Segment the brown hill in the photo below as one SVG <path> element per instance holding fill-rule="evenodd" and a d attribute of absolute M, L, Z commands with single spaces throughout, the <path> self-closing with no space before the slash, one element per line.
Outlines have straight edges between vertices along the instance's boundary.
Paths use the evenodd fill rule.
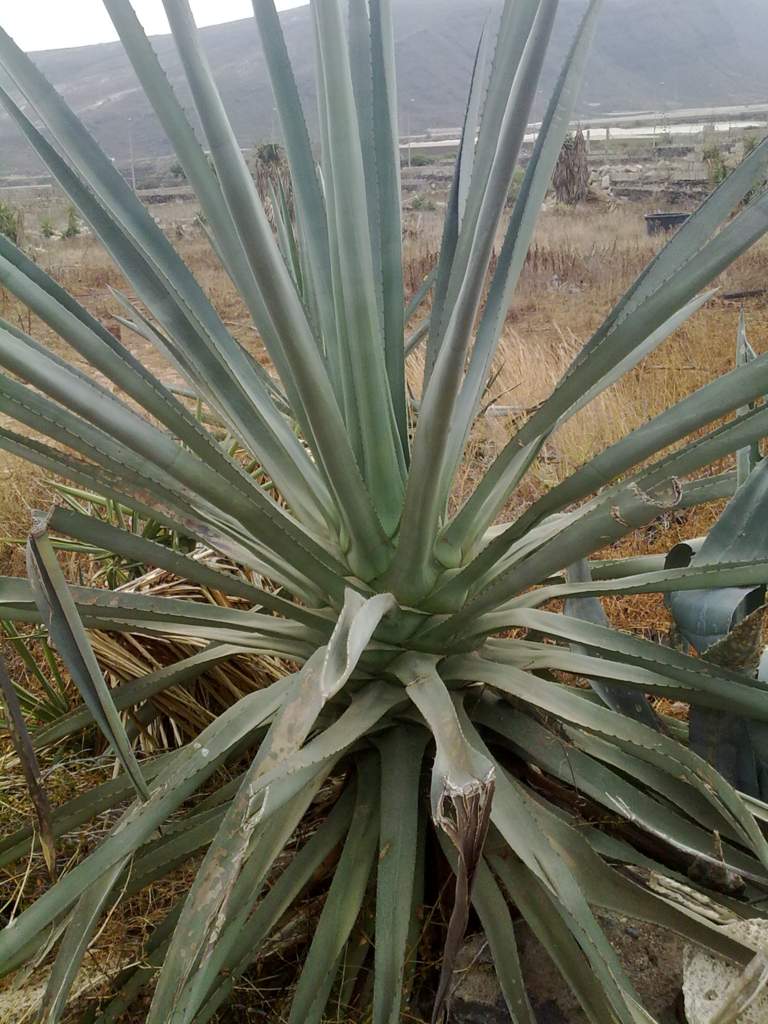
<path fill-rule="evenodd" d="M 585 113 L 750 103 L 764 100 L 768 94 L 768 64 L 764 57 L 768 30 L 768 3 L 757 0 L 606 0 L 579 109 Z M 493 5 L 489 0 L 394 0 L 403 131 L 456 126 L 461 120 L 474 50 L 483 23 Z M 131 137 L 137 158 L 168 154 L 168 143 L 144 99 L 119 43 L 35 53 L 37 63 L 78 112 L 106 150 L 122 164 L 128 157 Z M 203 40 L 238 134 L 244 146 L 274 135 L 272 99 L 254 22 L 247 20 L 204 29 Z M 281 16 L 312 128 L 314 124 L 313 49 L 308 10 L 300 7 Z M 5 117 L 0 117 L 0 175 L 32 171 L 39 165 Z M 562 0 L 552 50 L 552 62 L 538 102 L 542 104 L 557 61 L 566 50 L 585 0 Z M 154 44 L 180 97 L 189 103 L 181 67 L 170 36 L 155 37 Z"/>

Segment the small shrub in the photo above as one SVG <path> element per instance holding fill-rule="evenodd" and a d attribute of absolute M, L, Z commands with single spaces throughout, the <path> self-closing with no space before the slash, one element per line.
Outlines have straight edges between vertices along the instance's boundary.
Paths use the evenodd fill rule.
<path fill-rule="evenodd" d="M 68 213 L 67 225 L 62 233 L 61 237 L 65 239 L 70 239 L 80 235 L 81 231 L 79 220 L 74 207 L 70 207 Z"/>
<path fill-rule="evenodd" d="M 50 217 L 44 217 L 40 223 L 40 231 L 44 238 L 49 239 L 55 236 L 56 232 Z"/>
<path fill-rule="evenodd" d="M 525 174 L 523 168 L 517 167 L 514 171 L 507 195 L 507 205 L 512 206 L 516 200 L 519 194 Z"/>
<path fill-rule="evenodd" d="M 436 211 L 436 204 L 429 198 L 419 194 L 414 197 L 411 203 L 411 207 L 413 210 L 422 212 L 429 211 Z"/>
<path fill-rule="evenodd" d="M 436 158 L 425 154 L 417 153 L 411 155 L 410 166 L 415 167 L 424 167 L 429 166 L 435 163 Z"/>
<path fill-rule="evenodd" d="M 714 187 L 720 184 L 728 174 L 728 170 L 719 147 L 715 142 L 704 148 L 703 155 L 703 160 L 707 167 L 707 171 L 710 184 Z"/>
<path fill-rule="evenodd" d="M 170 168 L 170 172 L 172 176 L 178 179 L 186 180 L 186 175 L 183 167 L 180 162 L 175 162 Z"/>
<path fill-rule="evenodd" d="M 0 233 L 7 237 L 15 244 L 19 244 L 21 214 L 18 210 L 7 203 L 0 201 Z"/>

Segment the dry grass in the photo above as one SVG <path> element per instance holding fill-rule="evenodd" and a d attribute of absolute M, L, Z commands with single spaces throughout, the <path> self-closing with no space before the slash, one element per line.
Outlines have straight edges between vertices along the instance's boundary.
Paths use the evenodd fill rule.
<path fill-rule="evenodd" d="M 592 207 L 573 211 L 549 210 L 544 214 L 508 320 L 488 396 L 504 404 L 528 409 L 546 396 L 613 303 L 656 251 L 659 241 L 646 237 L 640 209 Z M 600 449 L 732 366 L 739 305 L 716 298 L 634 371 L 553 435 L 521 493 L 504 514 L 513 514 Z M 208 722 L 222 706 L 285 670 L 280 664 L 241 658 L 231 669 L 210 672 L 206 682 L 164 695 L 164 718 L 149 738 L 147 749 L 178 741 Z M 107 923 L 89 960 L 96 993 L 110 966 L 136 958 L 148 933 L 189 885 L 194 863 L 126 904 Z M 40 243 L 37 258 L 95 314 L 107 322 L 120 310 L 108 287 L 127 288 L 123 279 L 92 238 Z M 195 227 L 193 205 L 160 208 L 160 217 L 232 332 L 267 362 L 236 291 L 220 270 L 201 231 Z M 52 498 L 40 472 L 0 452 L 0 538 L 26 534 L 31 508 L 47 504 Z M 189 644 L 135 638 L 121 641 L 97 634 L 94 643 L 113 684 L 189 653 Z M 47 753 L 42 764 L 55 806 L 110 775 L 112 763 L 88 750 L 69 748 Z M 719 509 L 710 507 L 690 513 L 671 515 L 614 546 L 611 556 L 667 550 L 678 540 L 706 532 Z M 478 475 L 508 438 L 517 417 L 486 417 L 476 427 L 457 490 L 457 502 L 470 491 Z M 668 630 L 668 618 L 660 598 L 632 597 L 606 600 L 606 609 L 615 624 L 655 638 Z M 413 291 L 433 264 L 439 240 L 439 214 L 416 214 L 408 238 L 407 287 Z M 252 975 L 243 990 L 237 1019 L 250 1020 L 256 991 L 260 1005 L 273 1000 L 276 1021 L 284 1008 L 276 993 L 285 985 L 286 968 L 298 955 L 293 948 L 279 964 L 273 959 Z M 4 833 L 13 831 L 28 820 L 26 793 L 7 747 L 0 763 L 4 778 L 1 815 Z M 40 858 L 35 856 L 31 871 L 19 863 L 0 880 L 0 905 L 24 907 L 45 885 Z M 734 266 L 721 282 L 725 291 L 761 287 L 768 269 L 768 245 L 761 244 Z M 0 313 L 61 353 L 67 348 L 7 294 L 0 291 Z M 61 846 L 67 857 L 80 858 L 115 820 L 109 813 Z M 767 349 L 768 301 L 752 299 L 747 310 L 750 339 L 758 352 Z M 174 375 L 147 343 L 123 331 L 123 341 L 167 382 L 175 382 Z M 23 556 L 16 546 L 0 543 L 0 573 L 24 575 Z M 159 593 L 177 593 L 181 583 L 157 572 L 139 585 Z M 409 382 L 417 394 L 422 357 L 417 352 L 409 368 Z"/>

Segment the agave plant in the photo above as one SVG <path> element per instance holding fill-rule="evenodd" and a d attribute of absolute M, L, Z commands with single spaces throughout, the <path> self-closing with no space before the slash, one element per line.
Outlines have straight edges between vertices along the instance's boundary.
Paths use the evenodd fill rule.
<path fill-rule="evenodd" d="M 681 639 L 705 658 L 768 679 L 768 660 L 761 662 L 764 649 L 763 624 L 766 587 L 763 583 L 752 586 L 669 593 L 667 601 Z M 763 558 L 768 550 L 767 524 L 763 518 L 766 494 L 768 462 L 763 459 L 758 441 L 737 452 L 736 480 L 737 490 L 706 538 L 695 539 L 676 545 L 670 552 L 665 564 L 670 567 L 713 565 L 742 557 Z M 691 707 L 689 745 L 741 791 L 764 800 L 768 797 L 768 740 L 764 722 L 735 714 L 723 714 L 706 707 Z M 747 338 L 745 316 L 742 310 L 737 336 L 736 363 L 744 367 L 757 358 Z M 747 415 L 755 403 L 739 411 Z"/>
<path fill-rule="evenodd" d="M 114 387 L 109 388 L 7 322 L 0 327 L 1 410 L 54 444 L 2 428 L 1 447 L 245 566 L 261 586 L 132 532 L 61 506 L 35 523 L 28 547 L 30 580 L 3 579 L 0 588 L 2 618 L 45 622 L 84 702 L 35 735 L 37 748 L 98 725 L 123 768 L 120 776 L 51 814 L 54 840 L 109 807 L 123 808 L 108 836 L 0 933 L 0 963 L 5 974 L 58 946 L 40 1016 L 60 1020 L 83 955 L 111 904 L 201 855 L 195 881 L 151 936 L 140 966 L 126 971 L 98 1019 L 112 1022 L 150 986 L 149 1024 L 210 1021 L 324 865 L 333 873 L 291 1001 L 290 1022 L 320 1021 L 331 993 L 377 1024 L 399 1021 L 411 987 L 421 908 L 433 899 L 436 856 L 456 874 L 433 1016 L 444 1015 L 456 952 L 472 913 L 485 930 L 511 1016 L 520 1024 L 535 1022 L 516 952 L 515 921 L 525 917 L 595 1023 L 650 1021 L 593 912 L 605 907 L 656 923 L 742 964 L 752 953 L 714 922 L 756 915 L 768 888 L 767 807 L 738 790 L 688 747 L 685 727 L 655 712 L 646 695 L 667 697 L 759 722 L 768 721 L 768 686 L 742 667 L 694 657 L 610 627 L 601 596 L 763 587 L 768 561 L 743 548 L 674 568 L 655 556 L 608 561 L 593 555 L 672 508 L 691 507 L 734 492 L 736 474 L 701 475 L 707 466 L 757 443 L 768 430 L 768 408 L 749 405 L 768 390 L 768 355 L 740 366 L 604 450 L 508 522 L 498 522 L 552 433 L 676 330 L 710 298 L 704 289 L 768 228 L 768 194 L 742 200 L 766 176 L 768 141 L 759 145 L 661 251 L 591 337 L 553 393 L 520 424 L 463 506 L 452 504 L 453 486 L 574 105 L 600 3 L 590 2 L 557 82 L 508 223 L 502 215 L 554 23 L 558 0 L 507 0 L 478 46 L 438 266 L 408 306 L 404 302 L 393 34 L 388 0 L 320 0 L 311 6 L 317 53 L 320 159 L 316 161 L 273 0 L 253 0 L 292 175 L 296 214 L 271 228 L 218 94 L 186 0 L 163 0 L 207 147 L 199 142 L 127 0 L 104 0 L 124 47 L 195 191 L 221 264 L 241 293 L 275 370 L 271 375 L 231 336 L 182 260 L 74 114 L 9 38 L 0 32 L 0 59 L 10 84 L 0 101 L 125 274 L 139 302 L 121 296 L 128 324 L 158 347 L 207 410 L 262 468 L 256 475 L 101 324 L 8 240 L 0 237 L 0 281 Z M 295 672 L 232 705 L 187 747 L 138 763 L 120 713 L 153 719 L 153 696 L 238 653 L 261 651 L 293 662 Z M 251 611 L 65 584 L 48 530 L 246 599 Z M 88 642 L 87 628 L 196 638 L 203 646 L 194 657 L 109 690 Z M 405 361 L 424 338 L 424 374 L 417 403 L 408 397 Z M 23 830 L 0 846 L 4 863 L 29 854 L 31 832 Z M 428 327 L 409 340 L 407 322 L 431 292 Z"/>

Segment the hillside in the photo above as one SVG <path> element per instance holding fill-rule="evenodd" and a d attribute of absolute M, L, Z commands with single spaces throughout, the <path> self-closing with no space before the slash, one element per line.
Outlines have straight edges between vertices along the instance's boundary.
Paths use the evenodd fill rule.
<path fill-rule="evenodd" d="M 581 114 L 747 103 L 765 100 L 768 90 L 768 64 L 764 57 L 768 28 L 768 5 L 759 0 L 606 0 L 580 107 Z M 492 3 L 487 0 L 394 0 L 403 132 L 460 124 L 476 40 Z M 145 101 L 118 42 L 36 54 L 35 61 L 83 118 L 110 156 L 123 163 L 128 157 L 131 137 L 136 157 L 164 155 L 169 151 L 164 135 Z M 204 44 L 242 144 L 250 145 L 273 134 L 274 117 L 271 96 L 257 33 L 251 20 L 203 29 Z M 314 129 L 313 51 L 308 10 L 299 8 L 281 16 L 311 125 Z M 32 171 L 38 165 L 5 116 L 0 117 L 0 174 Z M 567 48 L 585 0 L 562 0 L 552 48 L 552 60 L 539 100 L 539 113 L 558 60 Z M 155 37 L 157 52 L 181 98 L 189 102 L 180 65 L 170 37 Z"/>

